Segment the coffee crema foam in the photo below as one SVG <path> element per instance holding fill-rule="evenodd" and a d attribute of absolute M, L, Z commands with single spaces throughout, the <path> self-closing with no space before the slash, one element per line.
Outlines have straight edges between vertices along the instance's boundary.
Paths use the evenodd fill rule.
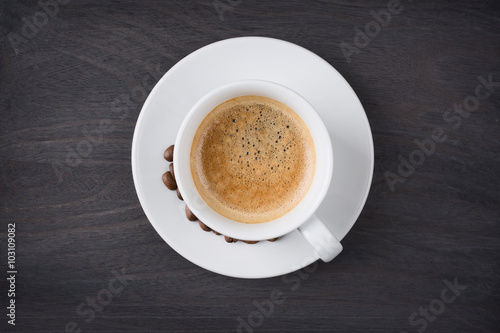
<path fill-rule="evenodd" d="M 223 216 L 236 221 L 250 223 L 258 223 L 270 221 L 284 215 L 295 207 L 304 197 L 312 182 L 315 166 L 315 152 L 312 137 L 305 123 L 292 109 L 281 103 L 269 98 L 257 96 L 241 96 L 222 103 L 209 113 L 198 128 L 193 141 L 190 158 L 193 180 L 200 194 L 207 204 Z"/>

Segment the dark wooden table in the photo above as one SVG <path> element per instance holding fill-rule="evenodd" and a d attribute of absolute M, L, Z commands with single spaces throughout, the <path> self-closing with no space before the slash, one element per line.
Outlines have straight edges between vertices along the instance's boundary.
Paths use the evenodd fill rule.
<path fill-rule="evenodd" d="M 500 4 L 497 0 L 485 1 L 279 1 L 234 0 L 196 1 L 125 1 L 2 1 L 0 5 L 0 73 L 1 263 L 1 332 L 231 332 L 484 332 L 500 332 L 500 234 L 499 230 L 500 146 Z M 375 147 L 374 179 L 368 201 L 358 221 L 343 242 L 344 252 L 330 264 L 320 263 L 287 276 L 258 280 L 244 280 L 221 276 L 193 265 L 170 248 L 157 234 L 144 215 L 134 189 L 130 161 L 132 134 L 145 96 L 164 73 L 186 55 L 207 44 L 227 38 L 249 35 L 268 36 L 290 41 L 311 50 L 333 65 L 350 83 L 363 103 L 372 128 Z M 9 224 L 15 224 L 15 295 L 8 296 L 10 285 L 7 253 Z M 15 300 L 15 327 L 7 323 L 10 301 Z M 272 292 L 282 292 L 284 301 L 269 308 Z M 127 102 L 126 113 L 113 110 L 115 101 Z"/>

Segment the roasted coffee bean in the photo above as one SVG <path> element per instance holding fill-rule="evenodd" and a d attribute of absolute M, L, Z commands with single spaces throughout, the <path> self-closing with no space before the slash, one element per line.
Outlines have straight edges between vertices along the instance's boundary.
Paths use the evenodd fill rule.
<path fill-rule="evenodd" d="M 177 185 L 169 170 L 162 175 L 162 179 L 166 187 L 171 190 L 175 190 L 177 189 Z"/>
<path fill-rule="evenodd" d="M 243 241 L 244 243 L 249 244 L 255 244 L 259 242 L 260 241 Z"/>
<path fill-rule="evenodd" d="M 166 149 L 164 153 L 164 157 L 168 162 L 172 162 L 173 160 L 173 155 L 174 145 L 172 145 Z"/>
<path fill-rule="evenodd" d="M 201 228 L 203 230 L 207 232 L 209 232 L 213 230 L 202 222 L 203 221 L 198 220 L 199 225 Z"/>
<path fill-rule="evenodd" d="M 169 166 L 169 170 L 172 175 L 173 179 L 175 180 L 174 166 L 173 163 L 170 163 Z"/>
<path fill-rule="evenodd" d="M 186 218 L 187 216 L 188 220 L 193 221 L 193 222 L 198 220 L 197 218 L 191 211 L 186 204 L 185 208 Z"/>
<path fill-rule="evenodd" d="M 182 196 L 179 190 L 179 189 L 178 187 L 176 191 L 177 193 L 177 197 L 181 200 L 183 200 Z"/>
<path fill-rule="evenodd" d="M 230 243 L 234 243 L 238 242 L 238 239 L 236 239 L 226 236 L 224 236 L 226 242 Z"/>
<path fill-rule="evenodd" d="M 269 242 L 276 242 L 274 241 L 278 240 L 279 237 L 275 237 L 277 238 L 268 239 Z"/>
<path fill-rule="evenodd" d="M 222 234 L 214 230 L 212 230 L 214 234 L 215 234 L 218 236 Z"/>

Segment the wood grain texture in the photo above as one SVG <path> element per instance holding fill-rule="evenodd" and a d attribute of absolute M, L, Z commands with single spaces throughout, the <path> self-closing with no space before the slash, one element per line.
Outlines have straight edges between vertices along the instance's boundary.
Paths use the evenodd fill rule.
<path fill-rule="evenodd" d="M 68 322 L 75 322 L 83 332 L 237 332 L 239 316 L 247 321 L 258 303 L 269 299 L 272 291 L 282 291 L 285 301 L 251 331 L 262 332 L 418 332 L 500 332 L 500 234 L 499 230 L 500 184 L 500 86 L 459 124 L 444 121 L 442 116 L 475 92 L 479 75 L 500 83 L 500 6 L 498 1 L 401 1 L 402 13 L 392 15 L 391 21 L 347 62 L 340 46 L 342 42 L 355 45 L 356 28 L 364 29 L 373 18 L 369 12 L 387 8 L 388 1 L 294 1 L 220 0 L 226 7 L 221 21 L 212 1 L 72 1 L 48 8 L 55 15 L 37 16 L 40 27 L 23 35 L 24 18 L 33 22 L 34 14 L 44 11 L 38 1 L 1 1 L 0 6 L 0 221 L 1 270 L 6 273 L 7 223 L 16 223 L 17 259 L 16 328 L 6 324 L 6 279 L 0 279 L 0 332 L 64 332 Z M 353 87 L 364 106 L 372 128 L 375 146 L 375 172 L 369 199 L 355 226 L 343 241 L 344 252 L 330 264 L 318 263 L 295 274 L 263 280 L 242 280 L 220 276 L 197 267 L 178 255 L 159 237 L 146 218 L 136 196 L 130 168 L 130 151 L 134 126 L 145 96 L 168 69 L 194 50 L 221 39 L 250 35 L 269 36 L 293 42 L 315 52 L 335 67 Z M 406 159 L 419 147 L 414 142 L 429 139 L 436 128 L 442 128 L 447 139 L 392 191 L 385 178 L 386 171 L 398 174 L 399 156 Z M 97 296 L 122 269 L 130 280 L 94 318 L 76 313 L 79 304 Z M 445 281 L 455 281 L 468 288 L 442 310 L 438 307 Z M 433 304 L 436 314 L 427 319 L 418 313 L 411 326 L 411 314 Z M 12 32 L 25 40 L 12 46 Z"/>

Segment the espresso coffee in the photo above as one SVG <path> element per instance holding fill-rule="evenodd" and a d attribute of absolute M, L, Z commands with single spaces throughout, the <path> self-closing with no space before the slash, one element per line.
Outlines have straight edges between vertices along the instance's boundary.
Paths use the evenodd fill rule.
<path fill-rule="evenodd" d="M 276 100 L 259 96 L 242 96 L 227 101 L 219 105 L 206 116 L 197 130 L 192 145 L 190 155 L 191 171 L 197 190 L 208 205 L 221 215 L 236 221 L 248 223 L 258 223 L 270 221 L 282 216 L 294 208 L 303 198 L 311 185 L 315 168 L 315 150 L 311 135 L 304 121 L 290 108 Z"/>

